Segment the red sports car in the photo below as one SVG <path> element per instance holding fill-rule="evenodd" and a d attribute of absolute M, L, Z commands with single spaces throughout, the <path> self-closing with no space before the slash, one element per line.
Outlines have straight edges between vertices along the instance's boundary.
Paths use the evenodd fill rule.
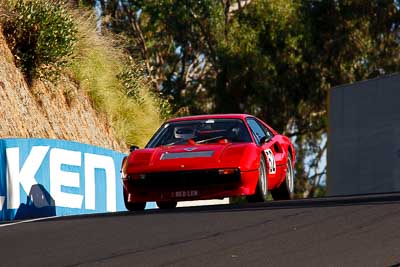
<path fill-rule="evenodd" d="M 225 114 L 223 115 L 205 115 L 185 117 L 172 119 L 164 123 L 151 139 L 143 150 L 133 146 L 129 155 L 122 162 L 122 174 L 124 198 L 126 208 L 131 211 L 144 210 L 147 201 L 156 201 L 158 207 L 162 209 L 175 208 L 178 201 L 206 199 L 215 199 L 236 196 L 247 196 L 248 202 L 259 202 L 266 201 L 269 189 L 274 199 L 290 199 L 293 193 L 294 185 L 293 165 L 295 161 L 295 150 L 289 138 L 279 134 L 264 122 L 254 116 L 243 114 Z"/>

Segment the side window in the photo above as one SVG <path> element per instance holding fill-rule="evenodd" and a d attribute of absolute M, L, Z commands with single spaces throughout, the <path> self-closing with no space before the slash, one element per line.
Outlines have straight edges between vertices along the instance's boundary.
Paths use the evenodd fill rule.
<path fill-rule="evenodd" d="M 259 122 L 258 122 L 266 134 L 269 138 L 272 138 L 274 135 L 269 129 Z"/>
<path fill-rule="evenodd" d="M 251 129 L 252 134 L 254 137 L 257 143 L 259 144 L 262 137 L 266 136 L 266 134 L 260 124 L 254 119 L 250 119 L 252 118 L 248 119 L 247 120 L 248 124 Z"/>

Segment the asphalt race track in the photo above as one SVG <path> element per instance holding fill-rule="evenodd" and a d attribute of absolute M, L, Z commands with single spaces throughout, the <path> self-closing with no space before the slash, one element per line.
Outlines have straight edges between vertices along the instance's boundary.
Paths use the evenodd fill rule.
<path fill-rule="evenodd" d="M 0 224 L 0 266 L 397 266 L 400 262 L 400 193 L 363 196 L 342 197 L 286 201 L 240 206 L 229 205 L 182 208 L 170 211 L 151 210 L 139 213 L 121 213 L 57 218 L 32 222 L 13 224 Z"/>

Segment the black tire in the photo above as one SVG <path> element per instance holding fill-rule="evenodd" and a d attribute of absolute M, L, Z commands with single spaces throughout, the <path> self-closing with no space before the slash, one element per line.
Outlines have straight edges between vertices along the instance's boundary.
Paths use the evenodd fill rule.
<path fill-rule="evenodd" d="M 124 199 L 124 203 L 127 210 L 132 211 L 142 211 L 144 210 L 146 206 L 146 202 L 128 202 L 127 199 L 127 194 L 125 190 L 123 190 Z"/>
<path fill-rule="evenodd" d="M 265 202 L 267 200 L 268 194 L 268 177 L 266 165 L 264 156 L 262 155 L 261 154 L 260 161 L 259 174 L 258 181 L 254 195 L 247 196 L 247 201 L 251 203 L 261 202 Z"/>
<path fill-rule="evenodd" d="M 157 201 L 156 203 L 159 208 L 162 209 L 172 209 L 176 208 L 177 204 L 177 201 Z"/>
<path fill-rule="evenodd" d="M 287 162 L 287 170 L 285 180 L 278 188 L 271 190 L 271 193 L 274 200 L 289 200 L 293 198 L 294 186 L 294 175 L 292 162 L 290 153 Z"/>

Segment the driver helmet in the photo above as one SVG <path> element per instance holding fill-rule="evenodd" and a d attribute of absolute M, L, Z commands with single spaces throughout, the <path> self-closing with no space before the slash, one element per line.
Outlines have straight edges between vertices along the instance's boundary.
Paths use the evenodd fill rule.
<path fill-rule="evenodd" d="M 189 127 L 176 127 L 174 130 L 174 137 L 177 139 L 189 139 L 194 137 L 194 129 Z"/>

